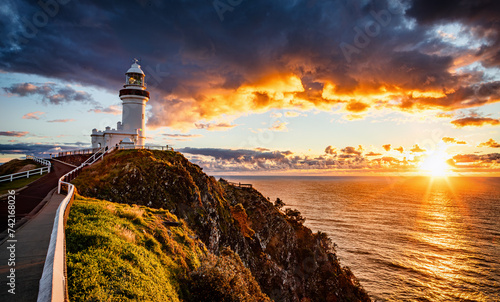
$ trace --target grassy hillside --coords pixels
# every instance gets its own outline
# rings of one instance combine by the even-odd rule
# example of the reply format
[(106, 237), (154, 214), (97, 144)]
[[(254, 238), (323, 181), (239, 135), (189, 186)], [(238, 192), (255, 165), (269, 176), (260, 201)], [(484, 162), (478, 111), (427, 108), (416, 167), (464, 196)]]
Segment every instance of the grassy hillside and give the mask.
[(16, 173), (21, 170), (27, 166), (28, 166), (29, 169), (24, 169), (27, 170), (34, 169), (42, 167), (42, 165), (41, 165), (36, 162), (32, 160), (24, 160), (14, 159), (1, 165), (0, 166), (0, 175), (4, 175)]
[[(269, 300), (263, 294), (249, 271), (243, 265), (238, 256), (229, 250), (225, 250), (220, 256), (216, 256), (207, 251), (206, 247), (186, 225), (166, 210), (120, 204), (77, 196), (71, 209), (66, 228), (67, 260), (69, 297), (73, 301), (262, 301)], [(179, 226), (171, 226), (174, 222), (179, 222)]]

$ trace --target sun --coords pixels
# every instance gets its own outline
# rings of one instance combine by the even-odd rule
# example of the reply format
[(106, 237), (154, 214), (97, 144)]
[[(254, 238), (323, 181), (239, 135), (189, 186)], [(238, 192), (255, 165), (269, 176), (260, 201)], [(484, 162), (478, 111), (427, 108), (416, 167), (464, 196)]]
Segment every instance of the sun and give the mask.
[(446, 162), (446, 152), (439, 150), (434, 152), (427, 155), (423, 160), (419, 166), (420, 170), (433, 176), (444, 176), (448, 175), (450, 166)]

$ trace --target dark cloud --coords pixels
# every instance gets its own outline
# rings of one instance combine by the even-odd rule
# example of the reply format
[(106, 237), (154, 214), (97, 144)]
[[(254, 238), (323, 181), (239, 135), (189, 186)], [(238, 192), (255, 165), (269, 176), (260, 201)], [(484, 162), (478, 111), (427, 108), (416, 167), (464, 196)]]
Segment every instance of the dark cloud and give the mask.
[(442, 140), (443, 142), (453, 144), (467, 144), (467, 142), (463, 141), (459, 141), (454, 138), (448, 137), (443, 137)]
[(326, 154), (335, 155), (337, 154), (337, 149), (331, 146), (327, 146), (325, 149), (325, 151), (324, 151)]
[(471, 116), (473, 117), (468, 117), (457, 119), (450, 122), (456, 127), (460, 128), (468, 126), (475, 127), (481, 127), (487, 125), (491, 125), (495, 126), (500, 124), (500, 119), (489, 118), (485, 117), (479, 117)]
[[(361, 153), (362, 149), (360, 145), (360, 147), (357, 151), (354, 147), (351, 146), (349, 146), (342, 149), (341, 148), (341, 152), (348, 154), (361, 155), (362, 151)], [(359, 150), (360, 148), (361, 150)]]
[(493, 139), (491, 137), (488, 141), (481, 143), (476, 147), (485, 147), (496, 148), (500, 148), (500, 144)]
[(475, 54), (481, 58), (484, 65), (496, 66), (500, 65), (500, 21), (498, 17), (500, 12), (500, 2), (495, 0), (465, 1), (458, 1), (446, 0), (442, 1), (424, 0), (412, 1), (411, 8), (406, 12), (408, 16), (415, 18), (418, 22), (425, 25), (438, 24), (444, 24), (450, 22), (457, 22), (469, 27), (467, 28), (475, 36), (484, 40), (483, 47)]
[[(108, 0), (70, 1), (64, 5), (58, 5), (57, 12), (49, 13), (46, 24), (33, 24), (35, 14), (43, 11), (35, 0), (5, 1), (0, 16), (0, 70), (38, 75), (105, 88), (114, 93), (121, 88), (124, 73), (132, 57), (140, 57), (151, 93), (149, 127), (166, 126), (185, 128), (216, 124), (219, 117), (275, 108), (305, 109), (314, 107), (329, 111), (334, 103), (343, 103), (348, 111), (361, 112), (385, 106), (399, 110), (453, 109), (475, 107), (499, 101), (498, 83), (476, 72), (451, 73), (457, 61), (466, 56), (486, 66), (499, 66), (498, 37), (498, 2), (488, 1), (467, 4), (444, 1), (443, 5), (428, 1), (405, 1), (403, 5), (407, 9), (394, 10), (394, 1), (384, 0), (354, 1), (260, 0), (246, 1), (224, 13), (222, 22), (211, 1), (112, 1)], [(470, 47), (452, 45), (434, 34), (431, 25), (459, 21), (478, 39), (484, 42), (480, 50)], [(46, 101), (57, 104), (69, 101), (91, 102), (90, 96), (62, 88), (40, 85), (33, 91), (23, 85), (5, 88), (12, 93), (36, 94)], [(357, 49), (348, 61), (340, 46), (344, 42)], [(376, 31), (359, 44), (359, 32), (366, 32), (367, 27)], [(415, 18), (417, 23), (410, 26), (410, 18)]]
[(4, 91), (11, 94), (21, 96), (30, 96), (32, 95), (40, 97), (43, 102), (57, 105), (74, 101), (86, 103), (96, 104), (91, 95), (84, 91), (77, 91), (70, 87), (71, 86), (60, 87), (52, 83), (39, 84), (37, 85), (30, 83), (20, 83), (18, 84), (13, 84), (9, 87), (3, 87)]
[(33, 144), (27, 143), (5, 144), (0, 144), (0, 154), (22, 154), (47, 155), (51, 153), (53, 154), (61, 151), (66, 150), (78, 149), (87, 144), (86, 143), (76, 142), (78, 143), (56, 144), (47, 144), (39, 143)]
[(380, 153), (370, 152), (365, 155), (366, 156), (379, 156), (383, 154)]
[(30, 133), (26, 131), (0, 131), (0, 136), (18, 137), (23, 137)]

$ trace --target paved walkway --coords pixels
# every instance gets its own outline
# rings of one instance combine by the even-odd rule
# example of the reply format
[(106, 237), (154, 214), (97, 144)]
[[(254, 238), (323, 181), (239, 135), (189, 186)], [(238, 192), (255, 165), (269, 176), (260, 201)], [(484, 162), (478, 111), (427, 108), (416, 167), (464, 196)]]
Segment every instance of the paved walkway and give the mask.
[[(47, 197), (47, 202), (39, 212), (26, 223), (17, 230), (15, 234), (15, 242), (8, 240), (0, 245), (0, 301), (10, 301), (29, 302), (37, 300), (40, 279), (42, 274), (48, 248), (55, 215), (58, 207), (65, 196), (58, 194), (54, 188)], [(9, 279), (9, 270), (15, 267), (15, 295), (8, 293), (10, 288), (7, 284)], [(8, 249), (13, 243), (15, 246), (15, 266), (8, 267), (8, 262), (11, 255)]]
[[(5, 241), (0, 246), (0, 301), (20, 301), (25, 302), (36, 301), (38, 293), (39, 283), (42, 273), (48, 247), (56, 210), (65, 196), (56, 193), (57, 179), (74, 168), (61, 163), (53, 162), (53, 172), (41, 178), (16, 195), (16, 222), (21, 218), (30, 219), (15, 231), (15, 241)], [(9, 293), (9, 278), (11, 268), (15, 268), (15, 295)], [(6, 202), (2, 201), (1, 211), (2, 215), (2, 230), (6, 225), (7, 221), (6, 214)], [(15, 256), (15, 266), (8, 266), (11, 256)], [(10, 246), (15, 246), (15, 251), (8, 251)], [(43, 205), (38, 212), (32, 210)]]
[[(59, 178), (75, 168), (60, 162), (52, 161), (52, 168), (50, 173), (30, 184), (23, 190), (16, 194), (16, 222), (19, 222), (23, 217), (29, 219), (30, 213), (34, 210), (53, 188), (57, 186)], [(7, 196), (0, 201), (0, 232), (6, 231), (7, 226), (7, 218), (8, 214), (7, 209)], [(1, 241), (4, 238), (0, 238)]]

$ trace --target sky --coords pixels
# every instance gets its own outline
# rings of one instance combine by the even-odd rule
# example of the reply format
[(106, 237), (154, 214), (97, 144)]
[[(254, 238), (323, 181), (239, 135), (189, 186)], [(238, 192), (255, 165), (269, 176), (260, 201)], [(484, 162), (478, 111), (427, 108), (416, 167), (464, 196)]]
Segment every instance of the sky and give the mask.
[(126, 71), (136, 57), (140, 61), (151, 96), (146, 108), (147, 116), (146, 132), (148, 145), (171, 145), (212, 175), (416, 175), (500, 175), (500, 1), (472, 1), (324, 0), (250, 0), (163, 1), (157, 0), (111, 1), (43, 0), (39, 1), (5, 0), (0, 5), (0, 101), (2, 116), (0, 127), (0, 163), (29, 154), (44, 156), (58, 151), (89, 147), (91, 130), (115, 126), (121, 119), (121, 103), (117, 92), (123, 87)]

